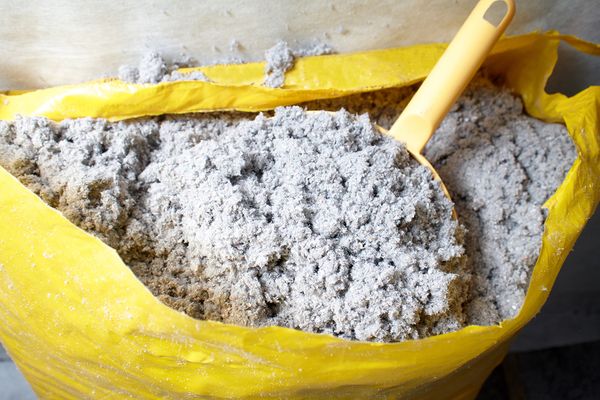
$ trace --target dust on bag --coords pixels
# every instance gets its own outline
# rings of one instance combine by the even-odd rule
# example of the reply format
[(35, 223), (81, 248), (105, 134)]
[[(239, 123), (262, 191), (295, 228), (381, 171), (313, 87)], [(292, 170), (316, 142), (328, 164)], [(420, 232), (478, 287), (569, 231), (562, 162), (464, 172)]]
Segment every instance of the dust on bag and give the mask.
[[(81, 399), (250, 398), (369, 398), (472, 399), (493, 368), (500, 363), (516, 334), (542, 307), (564, 260), (600, 199), (600, 87), (592, 87), (570, 98), (560, 94), (548, 95), (543, 89), (556, 61), (558, 43), (563, 40), (587, 54), (600, 55), (600, 46), (551, 32), (502, 39), (483, 65), (522, 97), (528, 114), (550, 122), (565, 122), (580, 154), (562, 185), (545, 206), (549, 209), (543, 243), (523, 308), (517, 317), (491, 327), (470, 326), (459, 331), (425, 339), (391, 344), (356, 342), (276, 327), (253, 329), (195, 320), (162, 305), (133, 275), (112, 249), (77, 228), (31, 193), (6, 171), (0, 169), (0, 340), (40, 398)], [(263, 64), (200, 67), (211, 82), (175, 82), (156, 85), (132, 85), (113, 80), (101, 80), (82, 85), (0, 95), (0, 119), (13, 119), (15, 114), (42, 115), (55, 120), (88, 116), (119, 120), (138, 116), (216, 110), (264, 110), (309, 100), (408, 85), (423, 79), (445, 49), (445, 45), (437, 44), (369, 52), (301, 59), (286, 75), (285, 89), (262, 88)]]

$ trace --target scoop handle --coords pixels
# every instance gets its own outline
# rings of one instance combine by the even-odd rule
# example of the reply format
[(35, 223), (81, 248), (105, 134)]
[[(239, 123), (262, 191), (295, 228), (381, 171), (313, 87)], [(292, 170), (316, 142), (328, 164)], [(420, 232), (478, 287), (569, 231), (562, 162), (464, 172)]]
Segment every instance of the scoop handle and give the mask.
[[(481, 0), (476, 6), (403, 112), (389, 131), (391, 135), (400, 141), (406, 142), (407, 148), (414, 154), (420, 154), (422, 150), (441, 122), (474, 75), (500, 37), (512, 20), (515, 12), (515, 5), (513, 0)], [(507, 12), (496, 27), (492, 22), (487, 22), (492, 18), (485, 13), (493, 7), (504, 7), (503, 3), (507, 5)]]

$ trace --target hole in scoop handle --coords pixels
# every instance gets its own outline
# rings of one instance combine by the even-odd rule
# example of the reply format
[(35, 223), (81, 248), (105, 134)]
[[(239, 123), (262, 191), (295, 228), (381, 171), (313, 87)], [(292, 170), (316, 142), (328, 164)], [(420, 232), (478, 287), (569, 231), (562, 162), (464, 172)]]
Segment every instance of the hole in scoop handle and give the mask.
[[(388, 132), (397, 139), (406, 142), (408, 149), (415, 153), (420, 153), (441, 122), (483, 62), (500, 37), (512, 20), (515, 12), (515, 5), (513, 0), (480, 0), (445, 51), (399, 118)], [(487, 11), (498, 1), (505, 3), (507, 7), (506, 13), (496, 27), (484, 18)]]
[(498, 27), (499, 25), (504, 19), (508, 10), (508, 5), (502, 0), (496, 0), (488, 8), (483, 16), (484, 19), (489, 22), (495, 27)]

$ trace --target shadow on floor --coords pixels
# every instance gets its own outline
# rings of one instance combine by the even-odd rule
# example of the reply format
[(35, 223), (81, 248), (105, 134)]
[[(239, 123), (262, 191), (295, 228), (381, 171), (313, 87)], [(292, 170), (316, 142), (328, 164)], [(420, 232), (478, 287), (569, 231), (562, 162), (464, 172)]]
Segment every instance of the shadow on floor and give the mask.
[(484, 384), (476, 400), (595, 400), (600, 399), (600, 341), (543, 350), (507, 354), (503, 363), (496, 368)]

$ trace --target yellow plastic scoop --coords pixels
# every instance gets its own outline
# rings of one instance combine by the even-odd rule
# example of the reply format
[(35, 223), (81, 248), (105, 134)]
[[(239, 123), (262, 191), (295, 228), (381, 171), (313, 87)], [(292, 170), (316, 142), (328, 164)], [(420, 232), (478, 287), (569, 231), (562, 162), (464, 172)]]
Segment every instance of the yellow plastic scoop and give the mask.
[[(413, 157), (431, 170), (435, 178), (439, 179), (439, 175), (421, 153), (426, 144), (459, 96), (465, 88), (511, 21), (515, 12), (515, 5), (513, 0), (481, 0), (477, 5), (398, 119), (388, 133), (398, 140), (405, 142), (408, 150)], [(442, 182), (443, 191), (450, 197)]]

